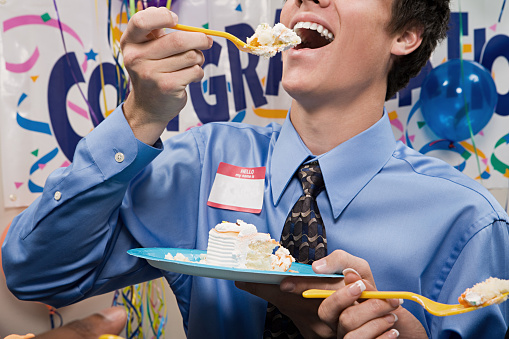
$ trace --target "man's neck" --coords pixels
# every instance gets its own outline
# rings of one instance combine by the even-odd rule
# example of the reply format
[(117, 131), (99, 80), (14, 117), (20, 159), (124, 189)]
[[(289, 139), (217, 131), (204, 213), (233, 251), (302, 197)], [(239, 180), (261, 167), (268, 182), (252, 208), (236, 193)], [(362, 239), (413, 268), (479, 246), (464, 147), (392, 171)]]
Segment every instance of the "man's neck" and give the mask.
[(360, 102), (341, 102), (337, 100), (322, 104), (310, 105), (306, 107), (293, 100), (290, 114), (290, 118), (294, 127), (309, 150), (315, 155), (319, 155), (327, 152), (358, 134), (364, 131), (373, 125), (383, 116), (384, 100), (371, 100), (367, 98)]

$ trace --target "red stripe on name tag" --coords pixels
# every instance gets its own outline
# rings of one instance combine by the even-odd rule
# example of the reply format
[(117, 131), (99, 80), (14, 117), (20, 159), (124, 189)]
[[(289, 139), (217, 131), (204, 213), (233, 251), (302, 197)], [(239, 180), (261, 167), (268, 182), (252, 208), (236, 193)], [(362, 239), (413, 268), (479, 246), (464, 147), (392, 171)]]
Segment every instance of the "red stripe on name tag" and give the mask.
[(233, 206), (222, 204), (217, 203), (209, 201), (207, 203), (208, 207), (209, 206), (222, 209), (237, 211), (241, 212), (254, 213), (256, 214), (261, 212), (261, 209), (256, 209), (243, 207)]
[(218, 173), (232, 177), (244, 179), (265, 179), (265, 173), (266, 167), (260, 167), (248, 168), (240, 167), (222, 162), (219, 165), (217, 172)]

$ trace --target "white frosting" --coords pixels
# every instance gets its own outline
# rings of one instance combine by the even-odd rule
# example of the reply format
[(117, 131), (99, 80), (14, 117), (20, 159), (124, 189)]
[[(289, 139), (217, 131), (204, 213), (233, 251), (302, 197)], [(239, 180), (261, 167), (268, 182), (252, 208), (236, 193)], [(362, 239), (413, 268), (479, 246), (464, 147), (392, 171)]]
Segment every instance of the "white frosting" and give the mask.
[(183, 254), (179, 252), (174, 256), (170, 253), (167, 253), (164, 258), (168, 260), (172, 260), (181, 261), (190, 262), (191, 260)]
[(275, 248), (279, 246), (279, 243), (272, 239), (268, 233), (258, 233), (254, 225), (238, 220), (236, 224), (232, 223), (221, 223), (209, 231), (209, 235), (206, 259), (206, 263), (212, 265), (239, 268), (248, 268), (270, 270), (286, 271), (293, 260), (286, 249), (280, 247), (274, 256), (272, 253)]
[(473, 306), (477, 306), (482, 304), (482, 299), (480, 294), (475, 292), (468, 292), (465, 297), (465, 299), (469, 304)]
[(280, 246), (271, 259), (272, 259), (271, 263), (272, 267), (273, 270), (278, 271), (287, 271), (295, 260), (290, 254), (290, 252), (285, 248), (281, 246)]
[(505, 280), (491, 277), (483, 282), (479, 283), (468, 289), (464, 293), (464, 300), (472, 306), (480, 306), (489, 301), (500, 296), (505, 293), (509, 292), (509, 280)]
[(273, 56), (278, 52), (286, 50), (295, 46), (301, 43), (301, 39), (294, 31), (289, 29), (280, 23), (276, 24), (272, 29), (267, 23), (262, 23), (257, 27), (254, 35), (247, 39), (247, 44), (251, 47), (251, 53), (268, 58)]

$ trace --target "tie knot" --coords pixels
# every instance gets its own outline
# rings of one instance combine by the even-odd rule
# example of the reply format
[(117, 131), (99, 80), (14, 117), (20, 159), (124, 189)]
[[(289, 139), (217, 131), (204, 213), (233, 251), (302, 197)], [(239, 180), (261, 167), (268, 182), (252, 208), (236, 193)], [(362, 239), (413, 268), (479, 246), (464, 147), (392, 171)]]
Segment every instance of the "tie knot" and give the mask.
[(317, 161), (313, 161), (313, 162), (303, 165), (299, 168), (298, 175), (302, 185), (305, 195), (309, 195), (315, 197), (323, 190), (324, 186), (324, 182), (321, 170)]

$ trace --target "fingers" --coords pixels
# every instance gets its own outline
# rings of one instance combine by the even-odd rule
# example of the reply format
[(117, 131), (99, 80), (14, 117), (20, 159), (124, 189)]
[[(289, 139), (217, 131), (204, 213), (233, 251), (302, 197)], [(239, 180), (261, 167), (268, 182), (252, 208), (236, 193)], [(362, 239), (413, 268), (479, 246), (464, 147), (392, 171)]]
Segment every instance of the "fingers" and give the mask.
[(393, 312), (399, 305), (394, 305), (385, 300), (377, 299), (370, 299), (348, 308), (341, 313), (337, 327), (338, 336), (349, 338), (374, 338), (383, 334), (393, 327), (398, 320), (397, 315)]
[(129, 74), (132, 85), (132, 89), (123, 106), (124, 114), (136, 138), (145, 143), (151, 145), (156, 142), (168, 123), (172, 119), (183, 109), (187, 102), (186, 86), (191, 83), (201, 81), (204, 75), (202, 67), (206, 59), (201, 51), (210, 48), (213, 43), (212, 39), (201, 33), (176, 31), (166, 34), (163, 28), (172, 27), (177, 23), (178, 17), (165, 8), (149, 8), (135, 14), (129, 21), (128, 26), (121, 39), (121, 45), (124, 65)]
[(362, 278), (370, 281), (374, 286), (374, 281), (370, 267), (366, 260), (354, 256), (342, 250), (336, 250), (324, 258), (323, 258), (313, 263), (313, 269), (316, 273), (325, 274), (341, 273), (345, 269), (349, 268), (353, 269), (359, 273)]
[(154, 60), (147, 60), (142, 63), (136, 63), (130, 67), (133, 75), (133, 80), (138, 84), (143, 84), (147, 87), (154, 87), (148, 92), (159, 93), (166, 95), (174, 91), (183, 91), (189, 83), (200, 81), (204, 74), (202, 67), (205, 59), (203, 55), (200, 51), (194, 50), (190, 50), (183, 53), (176, 55), (170, 59)]
[(385, 332), (385, 333), (378, 337), (376, 338), (379, 339), (394, 339), (399, 337), (400, 333), (397, 329), (390, 329), (390, 330)]
[(318, 310), (318, 314), (321, 320), (325, 322), (330, 328), (337, 329), (338, 337), (353, 338), (374, 338), (380, 336), (383, 338), (390, 338), (395, 332), (388, 332), (398, 319), (397, 315), (393, 312), (401, 305), (399, 300), (390, 300), (372, 299), (358, 302), (362, 292), (366, 290), (377, 290), (368, 280), (362, 279), (358, 272), (352, 269), (343, 269), (345, 287), (339, 289), (329, 297), (322, 302)]
[(210, 48), (213, 42), (212, 38), (202, 33), (176, 31), (169, 34), (165, 33), (164, 28), (170, 28), (176, 25), (178, 18), (176, 14), (162, 7), (158, 8), (149, 7), (145, 10), (138, 12), (130, 19), (127, 27), (121, 38), (120, 44), (124, 55), (124, 63), (126, 56), (126, 46), (138, 46), (138, 48), (129, 51), (129, 56), (134, 59), (151, 59), (155, 60), (182, 53), (191, 49), (204, 50)]
[(150, 7), (145, 10), (138, 12), (130, 18), (129, 23), (121, 39), (121, 46), (127, 43), (142, 43), (158, 37), (162, 29), (174, 27), (178, 22), (178, 18), (176, 14), (163, 7), (156, 8), (154, 7)]
[[(329, 297), (323, 300), (318, 310), (319, 317), (332, 328), (336, 328), (341, 314), (349, 307), (353, 305), (359, 298), (362, 292), (367, 289), (366, 283), (357, 276), (357, 280), (354, 282), (344, 287), (339, 289)], [(370, 290), (373, 288), (368, 284)]]
[(74, 321), (60, 328), (35, 336), (39, 339), (96, 339), (103, 334), (119, 334), (123, 329), (127, 319), (127, 315), (124, 309), (120, 307), (111, 307), (99, 313), (95, 314), (83, 319)]
[(190, 32), (182, 32), (178, 31), (165, 34), (156, 39), (140, 43), (125, 43), (122, 47), (124, 62), (131, 66), (135, 60), (158, 60), (168, 58), (192, 50), (208, 50), (212, 45), (213, 39), (202, 33)]

